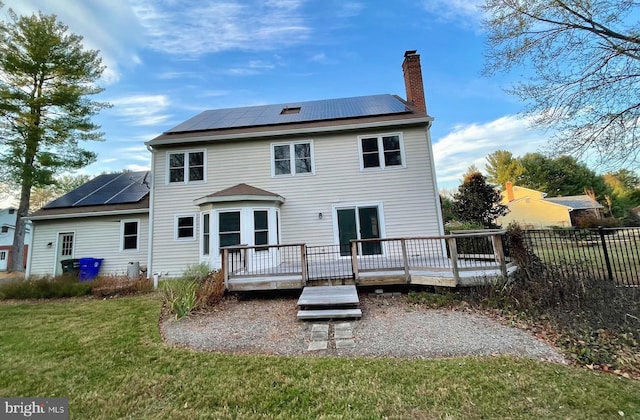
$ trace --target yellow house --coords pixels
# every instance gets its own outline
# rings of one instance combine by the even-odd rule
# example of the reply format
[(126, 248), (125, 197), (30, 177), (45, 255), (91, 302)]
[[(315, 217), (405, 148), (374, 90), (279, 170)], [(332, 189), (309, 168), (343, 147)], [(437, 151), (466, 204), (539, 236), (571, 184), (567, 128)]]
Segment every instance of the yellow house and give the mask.
[(507, 226), (510, 222), (515, 221), (526, 228), (538, 228), (554, 226), (574, 227), (580, 217), (600, 217), (600, 210), (603, 206), (586, 195), (558, 197), (547, 198), (544, 192), (522, 187), (514, 186), (511, 182), (507, 182), (505, 191), (503, 192), (502, 203), (509, 208), (509, 213), (497, 219), (496, 223), (502, 226)]

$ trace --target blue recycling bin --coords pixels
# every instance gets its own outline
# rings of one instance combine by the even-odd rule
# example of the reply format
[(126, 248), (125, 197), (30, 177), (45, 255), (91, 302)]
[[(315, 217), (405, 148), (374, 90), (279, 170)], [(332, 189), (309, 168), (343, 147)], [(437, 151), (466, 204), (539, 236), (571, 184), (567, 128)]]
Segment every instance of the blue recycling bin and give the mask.
[(80, 266), (79, 277), (79, 281), (88, 281), (92, 280), (96, 278), (100, 270), (103, 258), (80, 258), (79, 261)]

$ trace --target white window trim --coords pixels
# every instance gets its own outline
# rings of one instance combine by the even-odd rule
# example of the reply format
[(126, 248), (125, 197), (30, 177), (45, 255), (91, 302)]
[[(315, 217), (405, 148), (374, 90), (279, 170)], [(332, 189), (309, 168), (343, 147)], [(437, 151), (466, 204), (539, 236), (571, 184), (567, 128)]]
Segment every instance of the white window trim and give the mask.
[[(402, 168), (406, 168), (406, 160), (403, 136), (402, 132), (391, 132), (393, 133), (388, 133), (365, 135), (361, 135), (357, 138), (359, 158), (360, 170), (361, 172), (366, 171), (371, 171), (390, 170)], [(384, 160), (384, 150), (381, 138), (389, 136), (399, 136), (400, 149), (402, 164), (400, 165), (395, 165), (387, 167)], [(376, 167), (365, 168), (364, 163), (362, 145), (362, 139), (369, 138), (374, 138), (374, 137), (378, 139), (378, 150), (380, 166)]]
[[(176, 214), (174, 217), (174, 240), (179, 241), (194, 241), (198, 238), (197, 223), (197, 214), (193, 213), (188, 213), (184, 214)], [(190, 237), (178, 237), (178, 220), (181, 218), (192, 218), (193, 222), (193, 235)]]
[[(256, 207), (251, 209), (252, 229), (252, 242), (251, 240), (253, 246), (267, 246), (272, 245), (271, 240), (272, 227), (270, 218), (271, 214), (271, 208), (266, 208)], [(256, 245), (255, 240), (255, 211), (263, 211), (267, 213), (267, 230), (266, 228), (267, 236), (267, 244)]]
[[(174, 150), (166, 152), (165, 160), (166, 164), (165, 177), (165, 185), (175, 185), (196, 184), (201, 184), (207, 182), (207, 149), (194, 149), (192, 150)], [(188, 164), (188, 153), (196, 153), (201, 151), (203, 154), (203, 180), (191, 181), (188, 180), (188, 173), (189, 169)], [(170, 182), (170, 154), (183, 154), (185, 159), (184, 174), (184, 181), (180, 182)]]
[[(209, 258), (212, 254), (212, 235), (213, 221), (212, 223), (213, 212), (211, 211), (200, 212), (200, 226), (201, 228), (199, 233), (200, 241), (200, 254), (201, 258)], [(204, 221), (205, 215), (209, 215), (209, 253), (204, 255), (204, 245), (205, 237), (204, 239), (205, 229), (205, 225)]]
[[(302, 140), (298, 141), (271, 143), (270, 148), (270, 152), (271, 176), (275, 178), (298, 176), (310, 176), (315, 175), (315, 164), (314, 145), (313, 140)], [(299, 173), (295, 173), (295, 160), (294, 145), (298, 144), (310, 144), (311, 172)], [(287, 174), (280, 174), (276, 175), (275, 170), (275, 146), (284, 146), (286, 145), (290, 146), (290, 163), (291, 173)]]
[[(139, 252), (140, 247), (141, 233), (141, 219), (122, 219), (120, 222), (120, 252), (126, 253), (130, 253)], [(136, 249), (124, 249), (124, 229), (125, 223), (132, 223), (137, 222), (137, 232)]]
[[(384, 239), (387, 238), (385, 224), (383, 202), (358, 202), (354, 203), (346, 203), (334, 204), (332, 207), (334, 241), (335, 245), (340, 243), (337, 210), (365, 207), (377, 207), (378, 211), (378, 218), (380, 233), (380, 239)], [(385, 242), (381, 242), (381, 248), (382, 254), (369, 256), (365, 255), (358, 255), (358, 258), (362, 258), (383, 257), (387, 255), (387, 251)], [(342, 259), (351, 258), (351, 256), (338, 256)]]

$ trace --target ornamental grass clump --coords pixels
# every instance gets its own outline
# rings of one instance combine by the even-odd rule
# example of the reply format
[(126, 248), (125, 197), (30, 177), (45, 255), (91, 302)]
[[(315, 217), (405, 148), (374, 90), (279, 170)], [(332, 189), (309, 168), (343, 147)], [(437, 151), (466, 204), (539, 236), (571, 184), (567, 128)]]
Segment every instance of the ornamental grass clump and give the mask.
[(197, 298), (196, 297), (197, 282), (193, 280), (185, 278), (181, 278), (163, 281), (160, 287), (164, 301), (170, 311), (179, 319), (189, 315), (196, 307)]
[(77, 278), (72, 276), (62, 276), (58, 277), (47, 277), (35, 278), (27, 280), (20, 279), (5, 283), (0, 284), (0, 300), (13, 299), (44, 299), (74, 297), (89, 295), (92, 289), (92, 284), (89, 282), (79, 282)]

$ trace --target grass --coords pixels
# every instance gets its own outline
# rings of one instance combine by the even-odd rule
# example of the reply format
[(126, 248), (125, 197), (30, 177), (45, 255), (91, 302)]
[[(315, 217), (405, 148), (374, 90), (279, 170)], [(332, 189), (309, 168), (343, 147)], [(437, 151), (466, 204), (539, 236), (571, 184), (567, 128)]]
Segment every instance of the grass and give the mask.
[(422, 360), (261, 356), (212, 354), (167, 347), (160, 338), (158, 325), (161, 303), (157, 295), (98, 300), (85, 298), (29, 304), (0, 303), (0, 395), (69, 397), (71, 419), (156, 418), (468, 418), (615, 418), (621, 412), (631, 419), (640, 415), (640, 382), (586, 370), (530, 360), (505, 357)]

